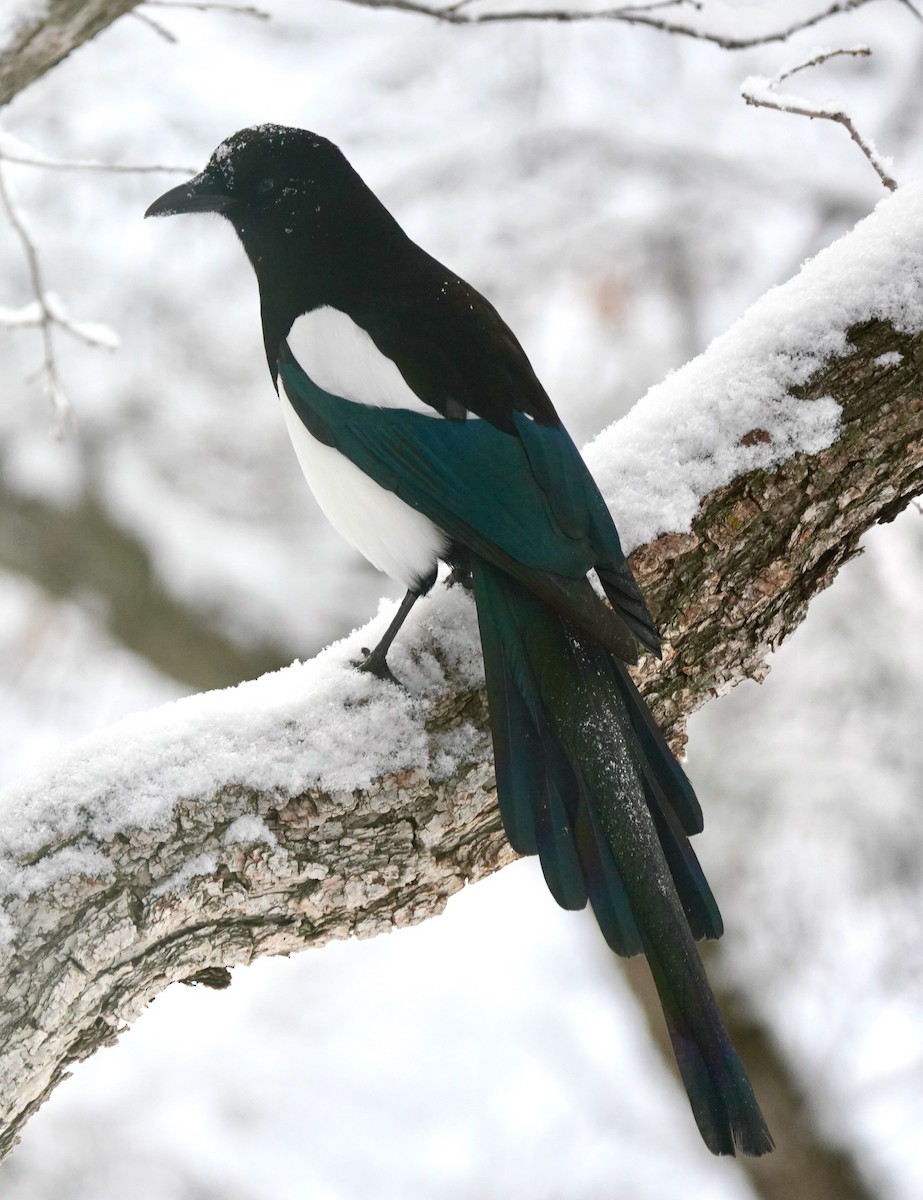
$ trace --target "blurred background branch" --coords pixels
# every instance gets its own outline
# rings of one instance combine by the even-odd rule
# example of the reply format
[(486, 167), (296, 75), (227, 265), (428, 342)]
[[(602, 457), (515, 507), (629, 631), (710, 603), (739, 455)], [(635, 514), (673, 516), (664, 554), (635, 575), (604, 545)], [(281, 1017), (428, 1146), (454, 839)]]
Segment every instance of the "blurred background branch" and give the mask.
[(64, 508), (4, 487), (0, 481), (0, 564), (6, 570), (24, 574), (54, 597), (91, 596), (110, 635), (122, 645), (140, 655), (161, 672), (197, 690), (225, 687), (282, 667), (290, 661), (287, 645), (270, 641), (238, 644), (223, 633), (207, 615), (171, 596), (161, 583), (145, 543), (114, 522), (99, 498), (87, 493), (76, 503)]

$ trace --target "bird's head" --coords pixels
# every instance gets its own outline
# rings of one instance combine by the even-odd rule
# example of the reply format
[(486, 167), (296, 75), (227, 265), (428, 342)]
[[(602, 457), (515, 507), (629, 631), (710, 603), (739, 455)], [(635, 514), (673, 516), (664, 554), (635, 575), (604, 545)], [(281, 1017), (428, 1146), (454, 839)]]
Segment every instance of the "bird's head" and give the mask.
[(224, 215), (236, 226), (248, 222), (283, 223), (303, 209), (316, 209), (325, 197), (336, 193), (338, 180), (352, 172), (343, 155), (333, 143), (307, 130), (271, 124), (266, 124), (243, 129), (230, 136), (217, 147), (203, 171), (159, 197), (147, 209), (145, 217), (174, 215), (180, 213), (212, 212)]
[(326, 303), (342, 307), (344, 289), (362, 290), (377, 271), (375, 278), (390, 278), (393, 246), (403, 248), (407, 240), (398, 225), (332, 142), (307, 130), (265, 123), (236, 132), (217, 147), (203, 171), (159, 197), (147, 209), (145, 217), (204, 212), (221, 214), (233, 225), (254, 268), (259, 283), (267, 358), (275, 377), (277, 348), (298, 315)]

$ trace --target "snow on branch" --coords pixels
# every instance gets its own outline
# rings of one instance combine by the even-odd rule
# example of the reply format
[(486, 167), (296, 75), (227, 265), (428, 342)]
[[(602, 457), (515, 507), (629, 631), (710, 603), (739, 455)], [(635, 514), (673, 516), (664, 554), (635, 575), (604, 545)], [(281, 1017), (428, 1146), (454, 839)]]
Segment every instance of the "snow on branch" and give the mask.
[(898, 184), (890, 174), (893, 164), (891, 160), (880, 155), (872, 141), (859, 133), (852, 116), (844, 107), (836, 103), (813, 103), (798, 95), (783, 95), (776, 91), (777, 86), (800, 71), (820, 65), (840, 56), (869, 57), (872, 51), (865, 45), (851, 48), (817, 50), (810, 58), (781, 72), (771, 79), (753, 76), (746, 78), (740, 91), (747, 104), (811, 118), (827, 119), (842, 125), (870, 163), (885, 187), (893, 191)]
[[(125, 720), (58, 753), (0, 795), (0, 1156), (10, 1150), (24, 1122), (77, 1060), (110, 1041), (171, 981), (225, 984), (229, 966), (351, 935), (368, 936), (438, 913), (451, 893), (512, 859), (497, 814), (474, 611), (466, 592), (441, 587), (415, 609), (391, 656), (402, 690), (349, 667), (390, 617), (387, 604), (374, 622), (312, 660), (224, 691), (203, 694)], [(923, 488), (923, 185), (907, 185), (781, 288), (773, 289), (701, 356), (668, 378), (588, 448), (588, 458), (634, 553), (631, 560), (667, 635), (664, 663), (643, 662), (638, 680), (678, 745), (687, 715), (744, 677), (765, 674), (767, 654), (801, 621), (812, 596), (830, 582), (871, 524), (891, 518)]]
[(606, 9), (554, 8), (492, 10), (468, 11), (476, 0), (461, 0), (441, 6), (427, 4), (422, 0), (348, 0), (348, 2), (371, 9), (390, 9), (427, 16), (443, 22), (460, 25), (518, 22), (536, 22), (571, 23), (592, 21), (617, 22), (643, 26), (662, 32), (706, 41), (726, 50), (739, 50), (788, 40), (800, 31), (817, 26), (830, 18), (862, 7), (873, 0), (836, 0), (822, 11), (800, 19), (782, 28), (749, 37), (732, 37), (658, 15), (664, 9), (682, 9), (699, 11), (702, 6), (699, 0), (656, 0), (648, 4), (623, 5)]

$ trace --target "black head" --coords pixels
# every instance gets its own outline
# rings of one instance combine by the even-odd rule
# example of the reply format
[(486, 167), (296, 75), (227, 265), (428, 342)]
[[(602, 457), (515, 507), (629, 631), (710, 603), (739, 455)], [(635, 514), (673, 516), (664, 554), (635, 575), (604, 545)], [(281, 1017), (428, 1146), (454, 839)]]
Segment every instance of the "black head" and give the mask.
[(344, 185), (358, 180), (342, 153), (332, 142), (307, 130), (271, 124), (241, 129), (220, 144), (201, 173), (158, 198), (145, 212), (146, 217), (195, 212), (214, 212), (223, 214), (234, 223), (251, 218), (270, 220), (293, 212), (312, 201), (320, 203), (341, 191)]
[(225, 216), (236, 229), (263, 285), (267, 274), (290, 273), (295, 263), (302, 267), (308, 255), (318, 270), (341, 268), (343, 264), (328, 260), (365, 257), (369, 247), (400, 234), (397, 224), (332, 142), (307, 130), (271, 124), (243, 128), (220, 144), (201, 173), (158, 198), (145, 212), (146, 217), (211, 211)]
[(407, 240), (396, 223), (331, 141), (309, 131), (269, 123), (240, 130), (220, 144), (201, 173), (156, 199), (144, 216), (163, 216), (181, 213), (215, 212), (231, 221), (257, 274), (260, 289), (265, 342), (271, 370), (275, 376), (276, 350), (297, 315), (326, 302), (343, 308), (343, 289), (363, 288), (371, 272), (381, 273), (395, 243)]

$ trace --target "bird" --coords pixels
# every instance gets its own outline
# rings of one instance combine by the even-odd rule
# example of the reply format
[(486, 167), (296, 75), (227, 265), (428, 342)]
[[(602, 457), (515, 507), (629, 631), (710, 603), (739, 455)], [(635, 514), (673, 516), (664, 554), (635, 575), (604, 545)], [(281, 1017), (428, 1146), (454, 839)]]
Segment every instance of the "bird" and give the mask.
[(413, 241), (333, 142), (309, 130), (265, 123), (240, 130), (221, 142), (199, 174), (161, 195), (144, 214), (218, 213), (231, 223), (257, 276), (266, 360), (294, 449), (319, 506), (336, 529), (373, 564), (407, 591), (381, 642), (357, 665), (394, 685), (387, 652), (414, 603), (434, 586), (440, 562), (473, 594), (483, 655), (499, 809), (506, 834), (517, 853), (538, 856), (552, 897), (566, 910), (591, 906), (607, 944), (620, 956), (646, 955), (696, 1124), (714, 1154), (761, 1156), (773, 1148), (772, 1137), (712, 993), (695, 942), (721, 936), (723, 920), (689, 840), (704, 824), (698, 798), (626, 669), (644, 652), (660, 655), (660, 636), (628, 564), (609, 508), (516, 337), (488, 299)]

